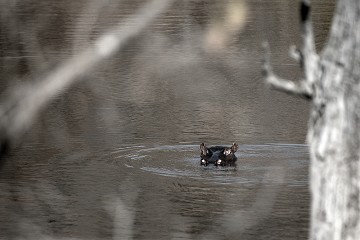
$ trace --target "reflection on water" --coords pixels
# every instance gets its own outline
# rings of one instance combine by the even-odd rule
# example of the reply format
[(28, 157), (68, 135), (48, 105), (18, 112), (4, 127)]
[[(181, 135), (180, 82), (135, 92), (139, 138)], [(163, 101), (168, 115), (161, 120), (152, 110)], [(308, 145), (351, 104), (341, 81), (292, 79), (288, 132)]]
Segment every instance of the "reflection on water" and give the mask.
[[(67, 93), (56, 98), (46, 109), (18, 148), (0, 164), (0, 239), (307, 239), (309, 200), (307, 169), (309, 162), (305, 141), (309, 105), (306, 101), (270, 90), (263, 84), (260, 68), (262, 55), (261, 43), (267, 38), (271, 46), (274, 67), (281, 76), (296, 79), (300, 74), (298, 67), (287, 55), (289, 45), (299, 43), (297, 1), (246, 1), (242, 0), (222, 1), (176, 1), (139, 35), (127, 42), (114, 56), (82, 76), (83, 81), (73, 86)], [(77, 54), (114, 25), (130, 18), (144, 1), (123, 0), (83, 1), (17, 1), (0, 3), (0, 59), (1, 95), (5, 96), (4, 89), (24, 82), (31, 83), (57, 67), (63, 61)], [(199, 145), (202, 141), (210, 145), (230, 144), (236, 141), (239, 145), (237, 167), (201, 167), (199, 163)], [(333, 2), (313, 1), (316, 43), (319, 50), (325, 41), (333, 9)]]
[[(138, 239), (168, 239), (174, 236), (180, 236), (190, 239), (238, 239), (238, 235), (245, 239), (253, 239), (255, 233), (258, 238), (272, 238), (295, 239), (300, 235), (305, 239), (308, 223), (308, 183), (307, 178), (308, 160), (307, 145), (290, 145), (269, 144), (265, 145), (241, 145), (237, 154), (238, 162), (237, 167), (202, 167), (199, 163), (199, 148), (194, 145), (178, 145), (153, 147), (137, 146), (120, 147), (91, 155), (74, 155), (70, 158), (63, 155), (53, 155), (46, 164), (26, 164), (26, 175), (2, 177), (2, 187), (7, 187), (9, 192), (2, 200), (7, 209), (12, 211), (13, 219), (2, 223), (7, 229), (8, 236), (17, 235), (19, 228), (30, 238), (52, 236), (58, 234), (69, 237), (80, 232), (81, 237), (93, 239), (128, 235)], [(28, 154), (36, 154), (37, 150), (29, 148)], [(16, 229), (9, 228), (16, 222)], [(28, 162), (24, 160), (21, 165)]]
[[(286, 145), (272, 144), (274, 145), (244, 145), (239, 148), (240, 154), (236, 154), (241, 158), (237, 167), (217, 167), (213, 165), (199, 167), (199, 158), (198, 154), (193, 154), (198, 152), (199, 146), (187, 145), (163, 146), (152, 148), (145, 148), (131, 149), (129, 154), (122, 149), (113, 151), (112, 154), (113, 158), (121, 160), (125, 167), (132, 168), (130, 171), (137, 169), (156, 174), (162, 176), (178, 178), (184, 177), (216, 184), (234, 184), (255, 185), (263, 182), (264, 174), (268, 171), (282, 167), (281, 171), (285, 171), (284, 167), (292, 171), (291, 176), (286, 181), (288, 185), (307, 187), (307, 179), (306, 175), (308, 163), (307, 149), (305, 145), (296, 145), (292, 144)], [(283, 179), (278, 176), (271, 180), (272, 183), (283, 183)]]

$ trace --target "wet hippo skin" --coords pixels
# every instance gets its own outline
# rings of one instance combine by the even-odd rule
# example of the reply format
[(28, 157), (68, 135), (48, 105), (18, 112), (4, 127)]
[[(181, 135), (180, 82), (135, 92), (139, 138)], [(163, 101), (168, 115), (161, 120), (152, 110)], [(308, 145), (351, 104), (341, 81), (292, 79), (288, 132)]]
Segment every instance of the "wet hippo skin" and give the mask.
[(206, 166), (209, 164), (213, 164), (217, 166), (226, 166), (228, 165), (233, 166), (237, 160), (235, 153), (238, 149), (238, 145), (234, 142), (233, 145), (229, 147), (219, 146), (207, 147), (203, 142), (200, 146), (200, 158), (201, 156), (200, 164)]

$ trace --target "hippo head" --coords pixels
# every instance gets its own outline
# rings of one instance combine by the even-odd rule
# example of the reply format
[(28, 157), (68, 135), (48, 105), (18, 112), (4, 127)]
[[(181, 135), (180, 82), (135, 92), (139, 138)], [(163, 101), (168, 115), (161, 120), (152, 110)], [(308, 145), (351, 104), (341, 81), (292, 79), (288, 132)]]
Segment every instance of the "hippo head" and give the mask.
[(234, 153), (238, 150), (238, 146), (235, 142), (231, 147), (216, 146), (212, 147), (207, 147), (203, 142), (200, 146), (200, 149), (201, 165), (204, 165), (213, 164), (217, 166), (233, 165), (237, 159), (237, 158)]

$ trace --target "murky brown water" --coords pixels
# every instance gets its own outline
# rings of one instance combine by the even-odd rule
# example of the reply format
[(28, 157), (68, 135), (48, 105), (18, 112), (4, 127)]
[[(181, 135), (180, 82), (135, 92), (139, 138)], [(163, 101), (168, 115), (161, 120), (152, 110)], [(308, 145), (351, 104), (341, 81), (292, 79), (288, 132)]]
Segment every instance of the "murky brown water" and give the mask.
[[(267, 39), (271, 45), (274, 68), (281, 76), (294, 79), (300, 76), (298, 66), (287, 55), (289, 45), (299, 44), (298, 5), (295, 1), (176, 1), (139, 35), (123, 46), (118, 53), (83, 76), (83, 80), (53, 101), (37, 121), (20, 146), (3, 161), (0, 170), (0, 239), (307, 239), (309, 208), (308, 174), (309, 158), (305, 141), (309, 104), (304, 100), (267, 89), (261, 76), (262, 42)], [(30, 82), (40, 78), (71, 56), (89, 45), (109, 28), (135, 13), (142, 1), (93, 1), (1, 2), (0, 61), (1, 90), (25, 81)], [(202, 141), (210, 145), (229, 145), (236, 141), (239, 146), (237, 167), (200, 167), (199, 162), (199, 145)], [(316, 40), (319, 51), (326, 38), (334, 3), (314, 2), (313, 15), (315, 20)]]

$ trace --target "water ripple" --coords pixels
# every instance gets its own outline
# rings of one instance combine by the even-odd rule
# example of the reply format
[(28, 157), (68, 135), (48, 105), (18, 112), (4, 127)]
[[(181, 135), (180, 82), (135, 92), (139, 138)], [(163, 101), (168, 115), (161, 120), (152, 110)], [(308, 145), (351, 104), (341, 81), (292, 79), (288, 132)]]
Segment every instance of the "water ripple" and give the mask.
[(297, 144), (263, 144), (261, 145), (240, 145), (237, 153), (238, 161), (236, 167), (220, 167), (210, 166), (204, 167), (199, 165), (199, 152), (197, 145), (169, 145), (148, 147), (142, 146), (131, 146), (119, 148), (112, 151), (113, 159), (125, 165), (125, 167), (147, 172), (153, 174), (166, 177), (179, 178), (187, 178), (217, 184), (264, 184), (268, 183), (275, 184), (286, 184), (293, 187), (300, 186), (304, 186), (308, 183), (307, 172), (309, 161), (309, 157), (307, 145)]

